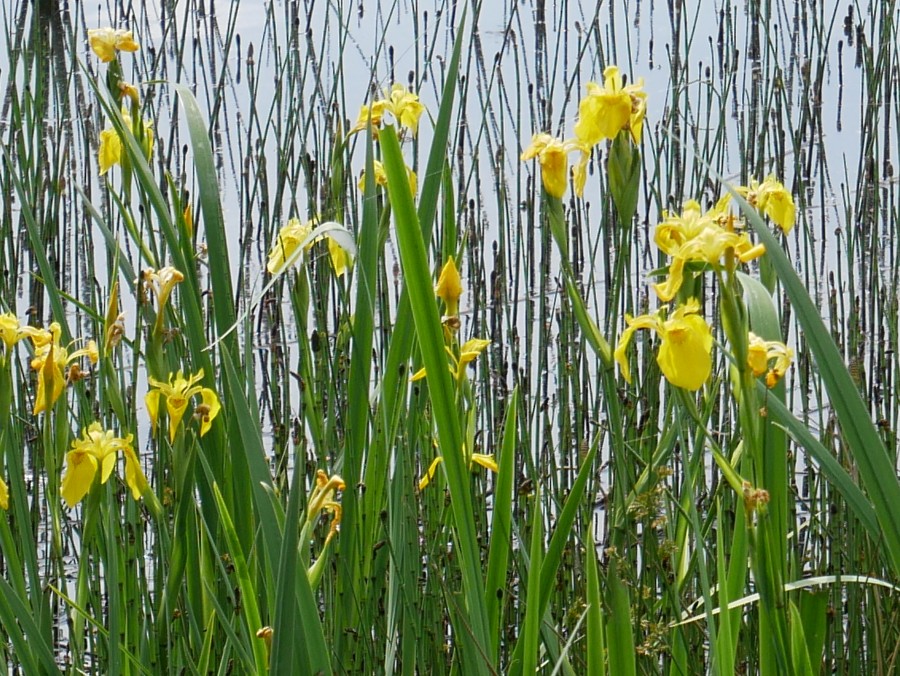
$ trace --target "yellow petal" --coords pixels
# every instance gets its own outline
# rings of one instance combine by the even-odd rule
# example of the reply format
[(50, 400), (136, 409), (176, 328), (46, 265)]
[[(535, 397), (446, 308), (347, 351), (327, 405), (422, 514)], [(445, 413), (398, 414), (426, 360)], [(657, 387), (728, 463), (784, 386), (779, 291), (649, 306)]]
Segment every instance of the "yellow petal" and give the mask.
[(492, 455), (473, 453), (471, 459), (472, 462), (481, 466), (495, 473), (499, 473), (499, 468)]
[(98, 162), (101, 176), (105, 174), (111, 167), (121, 162), (122, 150), (121, 140), (116, 130), (111, 127), (100, 132), (99, 139)]
[(694, 313), (681, 318), (675, 317), (665, 323), (665, 331), (657, 359), (659, 365), (667, 380), (674, 385), (693, 391), (701, 388), (710, 375), (712, 363), (711, 357), (712, 337), (709, 327), (703, 318)]
[[(159, 389), (151, 389), (145, 396), (145, 404), (151, 421), (152, 429), (154, 433), (158, 424), (159, 408), (159, 398), (161, 393)], [(147, 380), (153, 388), (157, 387), (156, 382), (151, 378)]]
[(97, 471), (97, 461), (91, 454), (80, 451), (71, 451), (66, 454), (67, 468), (61, 482), (61, 495), (66, 502), (69, 508), (73, 508), (87, 493), (90, 489)]
[(136, 500), (140, 499), (143, 493), (149, 486), (138, 459), (132, 448), (127, 448), (125, 451), (125, 479), (126, 483), (131, 490), (133, 498)]
[(218, 398), (216, 394), (212, 389), (206, 388), (201, 389), (202, 406), (199, 410), (202, 412), (200, 437), (204, 435), (209, 431), (212, 422), (220, 412), (221, 406)]
[(5, 481), (0, 477), (0, 506), (5, 510), (9, 510), (9, 494), (8, 487)]
[(426, 473), (419, 482), (418, 487), (420, 491), (427, 487), (433, 478), (438, 466), (443, 460), (442, 456), (438, 456), (430, 465)]

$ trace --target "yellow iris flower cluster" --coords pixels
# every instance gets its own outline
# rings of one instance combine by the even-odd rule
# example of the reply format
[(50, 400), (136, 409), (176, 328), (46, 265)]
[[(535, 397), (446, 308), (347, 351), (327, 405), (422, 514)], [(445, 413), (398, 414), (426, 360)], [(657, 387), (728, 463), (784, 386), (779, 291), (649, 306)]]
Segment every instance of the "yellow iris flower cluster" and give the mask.
[(385, 92), (385, 98), (374, 101), (369, 105), (362, 105), (357, 121), (348, 133), (348, 136), (366, 129), (371, 118), (373, 133), (377, 138), (377, 131), (383, 123), (383, 118), (386, 113), (390, 113), (400, 127), (408, 129), (414, 137), (417, 132), (418, 123), (421, 116), (426, 109), (419, 99), (418, 95), (408, 90), (402, 84), (394, 83), (390, 91)]
[(130, 489), (135, 500), (140, 499), (148, 484), (135, 451), (132, 445), (133, 435), (129, 434), (124, 438), (114, 436), (112, 431), (104, 430), (99, 422), (95, 422), (82, 432), (82, 438), (73, 441), (71, 449), (66, 455), (67, 469), (62, 479), (61, 494), (69, 507), (74, 507), (89, 491), (98, 472), (100, 473), (100, 484), (106, 483), (116, 463), (118, 452), (125, 456), (125, 481)]
[(270, 274), (277, 274), (283, 271), (289, 263), (298, 260), (296, 253), (299, 247), (303, 246), (304, 251), (309, 251), (316, 242), (326, 239), (332, 264), (335, 274), (339, 277), (345, 274), (351, 262), (350, 255), (332, 238), (325, 235), (313, 236), (317, 223), (316, 218), (303, 222), (296, 218), (292, 218), (282, 227), (274, 244), (268, 255), (267, 269)]
[(586, 86), (587, 93), (580, 103), (578, 119), (574, 129), (574, 138), (561, 140), (546, 133), (536, 133), (521, 157), (522, 161), (538, 158), (541, 168), (542, 181), (547, 194), (560, 199), (566, 191), (569, 171), (568, 155), (572, 152), (579, 152), (580, 156), (572, 171), (574, 188), (577, 196), (582, 196), (586, 180), (588, 161), (592, 147), (605, 140), (613, 140), (622, 130), (628, 130), (634, 144), (640, 144), (646, 111), (646, 94), (643, 90), (643, 79), (639, 79), (635, 84), (624, 85), (622, 75), (617, 66), (609, 66), (604, 71), (604, 85), (590, 81)]
[[(683, 285), (686, 266), (692, 263), (719, 270), (724, 257), (731, 254), (740, 262), (747, 262), (763, 255), (766, 247), (752, 242), (747, 233), (738, 231), (739, 221), (728, 209), (730, 197), (726, 195), (711, 209), (704, 212), (696, 201), (687, 201), (681, 214), (663, 213), (663, 221), (655, 227), (654, 242), (671, 259), (665, 281), (652, 285), (659, 298), (666, 303), (674, 299)], [(634, 332), (640, 329), (653, 329), (661, 338), (657, 361), (665, 377), (674, 385), (690, 390), (698, 390), (708, 378), (712, 367), (711, 352), (713, 341), (709, 325), (701, 315), (699, 302), (693, 298), (679, 305), (668, 319), (664, 310), (634, 318), (626, 315), (626, 327), (613, 354), (627, 382), (631, 381), (626, 351)], [(761, 183), (753, 181), (749, 187), (740, 187), (736, 191), (787, 232), (794, 226), (796, 215), (792, 197), (780, 182), (770, 175)], [(750, 332), (747, 365), (756, 377), (766, 374), (766, 384), (772, 388), (783, 376), (793, 359), (793, 351), (780, 341), (764, 341)]]
[[(692, 200), (686, 202), (681, 214), (663, 213), (663, 221), (655, 227), (654, 241), (661, 251), (671, 258), (667, 276), (664, 282), (652, 285), (661, 300), (668, 301), (673, 299), (683, 284), (685, 267), (689, 263), (701, 263), (717, 268), (727, 252), (733, 252), (739, 261), (745, 263), (765, 254), (765, 247), (761, 244), (754, 244), (746, 232), (738, 232), (740, 220), (729, 212), (730, 195), (726, 195), (710, 210), (703, 213), (699, 204)], [(748, 202), (770, 217), (787, 234), (795, 223), (795, 208), (791, 195), (779, 181), (770, 176), (761, 183), (753, 181), (750, 187), (741, 187), (736, 190), (746, 198)]]

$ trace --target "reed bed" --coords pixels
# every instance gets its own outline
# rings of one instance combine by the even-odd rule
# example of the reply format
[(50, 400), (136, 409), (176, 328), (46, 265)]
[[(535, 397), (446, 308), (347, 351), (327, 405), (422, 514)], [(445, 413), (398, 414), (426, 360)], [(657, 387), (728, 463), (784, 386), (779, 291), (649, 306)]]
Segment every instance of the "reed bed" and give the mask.
[(897, 54), (896, 3), (583, 3), (320, 3), (278, 0), (75, 3), (15, 0), (2, 6), (0, 269), (0, 668), (8, 673), (276, 673), (893, 674), (900, 644), (896, 585), (900, 579), (900, 488), (896, 468), (898, 348)]

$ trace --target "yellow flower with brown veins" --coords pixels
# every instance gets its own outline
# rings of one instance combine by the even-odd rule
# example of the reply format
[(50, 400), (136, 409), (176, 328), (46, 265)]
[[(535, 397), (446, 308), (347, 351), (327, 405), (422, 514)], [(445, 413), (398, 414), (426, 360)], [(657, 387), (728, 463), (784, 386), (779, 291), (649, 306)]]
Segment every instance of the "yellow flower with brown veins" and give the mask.
[[(794, 353), (792, 349), (780, 341), (766, 341), (750, 331), (748, 350), (748, 366), (756, 377), (766, 374), (766, 385), (770, 388), (775, 386), (784, 375), (793, 361)], [(774, 360), (773, 366), (769, 369), (769, 363)]]
[(575, 128), (576, 137), (586, 146), (591, 147), (605, 139), (614, 139), (622, 129), (629, 129), (634, 143), (640, 143), (643, 124), (646, 112), (646, 94), (643, 90), (643, 78), (639, 79), (636, 84), (623, 86), (623, 78), (617, 66), (609, 66), (604, 71), (604, 87), (592, 81), (586, 84), (587, 93), (580, 103), (578, 119)]
[(116, 463), (117, 453), (122, 452), (125, 458), (125, 480), (135, 500), (140, 499), (148, 484), (137, 456), (132, 446), (133, 435), (129, 434), (124, 438), (114, 436), (113, 432), (108, 430), (104, 431), (99, 422), (95, 422), (82, 432), (82, 438), (73, 441), (71, 450), (66, 454), (67, 468), (62, 480), (61, 495), (69, 507), (74, 507), (89, 491), (99, 471), (101, 484), (106, 483)]
[(625, 317), (627, 326), (616, 347), (614, 356), (626, 381), (632, 382), (626, 351), (634, 332), (640, 329), (653, 329), (661, 338), (657, 361), (666, 379), (672, 384), (692, 391), (700, 388), (710, 376), (712, 363), (711, 354), (713, 339), (709, 326), (699, 314), (699, 303), (693, 298), (677, 308), (669, 319), (663, 318), (662, 313), (648, 314), (633, 318), (629, 314)]
[(203, 379), (204, 372), (201, 368), (196, 374), (185, 379), (181, 371), (170, 375), (168, 384), (148, 377), (148, 382), (151, 388), (144, 398), (154, 432), (158, 424), (160, 396), (165, 396), (167, 413), (169, 418), (169, 433), (170, 441), (174, 442), (178, 427), (186, 411), (189, 400), (199, 394), (202, 402), (195, 406), (194, 415), (201, 422), (200, 436), (205, 435), (222, 407), (214, 390), (195, 384)]
[(133, 38), (132, 32), (121, 29), (116, 29), (109, 27), (97, 29), (88, 29), (87, 34), (91, 48), (102, 62), (112, 62), (119, 51), (132, 52), (138, 51), (140, 46)]

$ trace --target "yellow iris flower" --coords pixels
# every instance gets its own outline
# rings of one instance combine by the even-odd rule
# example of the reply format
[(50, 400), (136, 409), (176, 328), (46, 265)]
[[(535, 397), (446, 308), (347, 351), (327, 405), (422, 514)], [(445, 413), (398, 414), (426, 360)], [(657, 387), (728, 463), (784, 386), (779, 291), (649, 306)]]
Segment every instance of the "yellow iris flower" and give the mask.
[(796, 221), (796, 209), (791, 195), (782, 184), (773, 176), (768, 176), (761, 184), (752, 179), (749, 187), (740, 187), (736, 190), (747, 200), (749, 204), (765, 214), (782, 229), (785, 234), (789, 233)]
[(219, 413), (221, 406), (216, 393), (211, 389), (196, 384), (204, 377), (204, 372), (201, 368), (196, 374), (185, 379), (180, 371), (175, 375), (171, 374), (167, 384), (148, 377), (148, 382), (151, 388), (145, 397), (145, 403), (152, 422), (153, 430), (157, 427), (159, 416), (159, 399), (163, 394), (166, 398), (166, 407), (169, 419), (169, 440), (174, 442), (177, 429), (186, 411), (189, 400), (199, 394), (202, 402), (195, 406), (194, 417), (199, 419), (201, 423), (200, 436), (205, 435), (211, 427), (211, 423)]
[(102, 62), (109, 62), (115, 59), (117, 52), (121, 51), (132, 52), (138, 51), (140, 47), (138, 43), (134, 41), (132, 32), (120, 29), (114, 29), (110, 27), (96, 29), (88, 29), (87, 34), (91, 48)]
[(61, 495), (69, 507), (74, 507), (88, 492), (93, 484), (95, 476), (100, 472), (100, 484), (106, 483), (116, 463), (117, 453), (122, 452), (125, 458), (125, 480), (135, 500), (139, 499), (148, 485), (137, 456), (132, 446), (133, 434), (124, 438), (116, 437), (112, 431), (104, 431), (100, 423), (95, 422), (82, 432), (82, 438), (73, 441), (71, 450), (66, 454), (67, 468), (62, 480)]
[(296, 252), (302, 244), (305, 251), (309, 251), (315, 243), (324, 238), (327, 239), (329, 252), (333, 268), (337, 276), (343, 275), (349, 267), (351, 259), (347, 253), (334, 239), (323, 234), (317, 237), (309, 238), (317, 224), (316, 218), (302, 223), (298, 218), (292, 218), (280, 231), (275, 244), (268, 254), (267, 269), (273, 275), (282, 272), (289, 261), (294, 263), (297, 259)]
[[(94, 365), (99, 359), (99, 351), (96, 342), (90, 339), (85, 347), (69, 354), (68, 349), (60, 345), (61, 327), (54, 321), (47, 330), (30, 327), (20, 327), (19, 331), (20, 335), (30, 337), (34, 346), (34, 355), (31, 362), (32, 369), (38, 372), (38, 383), (33, 413), (36, 415), (54, 405), (61, 395), (67, 384), (81, 379), (83, 375), (77, 360), (86, 357)], [(68, 375), (62, 373), (68, 366)]]
[[(458, 358), (449, 346), (444, 347), (450, 359), (448, 366), (450, 372), (456, 380), (462, 380), (465, 376), (465, 367), (477, 358), (492, 341), (486, 339), (472, 338), (465, 342), (460, 348), (460, 354)], [(421, 380), (427, 376), (426, 369), (422, 368), (413, 375), (410, 379), (411, 382)]]
[[(374, 160), (373, 164), (374, 170), (375, 182), (376, 186), (381, 186), (387, 189), (388, 180), (382, 161)], [(417, 193), (417, 175), (410, 167), (406, 166), (408, 181), (412, 196)], [(359, 180), (358, 185), (359, 190), (364, 192), (365, 188), (366, 174), (364, 170)]]
[(646, 113), (646, 94), (643, 90), (643, 78), (639, 79), (636, 84), (624, 86), (622, 74), (616, 66), (609, 66), (604, 71), (604, 87), (592, 81), (586, 84), (587, 94), (580, 102), (578, 120), (575, 127), (575, 134), (579, 141), (588, 147), (592, 147), (605, 139), (614, 139), (622, 129), (628, 129), (635, 144), (641, 141), (643, 123)]
[(408, 90), (401, 84), (395, 83), (389, 92), (384, 93), (386, 98), (377, 100), (368, 105), (362, 106), (356, 123), (348, 133), (348, 136), (366, 129), (370, 119), (374, 134), (377, 138), (377, 129), (381, 126), (384, 114), (389, 111), (395, 119), (397, 124), (410, 130), (412, 135), (416, 135), (419, 118), (425, 110), (425, 106), (419, 101), (418, 95)]
[[(100, 132), (99, 138), (98, 161), (101, 176), (105, 175), (115, 164), (121, 164), (123, 149), (122, 140), (115, 128), (109, 127)], [(145, 156), (149, 159), (152, 155), (154, 141), (153, 122), (145, 119), (143, 123), (143, 148)], [(132, 120), (127, 108), (122, 108), (122, 116), (126, 127), (131, 133), (132, 127)]]
[[(748, 366), (756, 377), (766, 374), (766, 385), (770, 388), (775, 386), (784, 375), (793, 361), (794, 353), (792, 349), (780, 341), (766, 341), (750, 331), (748, 350)], [(773, 367), (769, 369), (769, 363), (774, 360)]]
[[(499, 468), (492, 455), (488, 455), (476, 453), (473, 453), (467, 458), (470, 471), (475, 464), (479, 465), (495, 473), (499, 473)], [(425, 474), (419, 482), (418, 487), (420, 491), (427, 487), (433, 479), (439, 465), (444, 459), (439, 455), (431, 464)], [(467, 450), (463, 447), (464, 455)]]
[(732, 250), (741, 262), (747, 262), (764, 254), (766, 249), (762, 244), (754, 245), (746, 233), (736, 233), (730, 228), (723, 227), (720, 223), (733, 221), (724, 210), (724, 200), (708, 212), (702, 214), (698, 202), (692, 200), (685, 203), (683, 215), (664, 214), (665, 220), (657, 226), (654, 239), (659, 249), (672, 258), (666, 280), (653, 286), (662, 301), (671, 301), (682, 285), (685, 264), (689, 262), (701, 262), (718, 266), (726, 251)]
[(692, 391), (700, 388), (710, 376), (712, 363), (711, 354), (713, 339), (709, 326), (699, 314), (699, 303), (692, 299), (677, 308), (670, 318), (664, 320), (660, 313), (636, 317), (626, 316), (626, 328), (619, 340), (614, 353), (615, 358), (626, 381), (632, 382), (626, 351), (634, 332), (639, 329), (652, 329), (661, 337), (657, 361), (666, 379), (672, 384)]
[(521, 161), (527, 161), (537, 157), (541, 167), (541, 176), (543, 185), (548, 194), (559, 199), (565, 194), (568, 183), (568, 154), (573, 151), (581, 151), (581, 158), (574, 169), (573, 176), (575, 191), (578, 196), (582, 196), (586, 178), (586, 170), (589, 151), (587, 147), (576, 139), (571, 139), (564, 141), (553, 137), (546, 133), (538, 133), (533, 136), (530, 144), (521, 155)]

